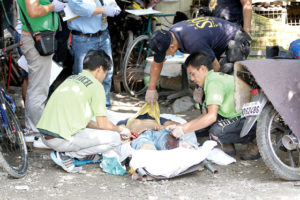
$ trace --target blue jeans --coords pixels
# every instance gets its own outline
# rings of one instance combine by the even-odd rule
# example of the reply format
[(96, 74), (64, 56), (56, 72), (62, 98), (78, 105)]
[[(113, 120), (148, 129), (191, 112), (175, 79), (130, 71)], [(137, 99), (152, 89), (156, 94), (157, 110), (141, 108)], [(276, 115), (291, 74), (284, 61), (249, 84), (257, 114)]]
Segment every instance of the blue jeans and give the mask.
[(163, 129), (158, 131), (153, 130), (149, 130), (145, 131), (139, 135), (139, 137), (135, 139), (133, 139), (131, 144), (132, 148), (136, 149), (136, 150), (140, 149), (143, 144), (148, 144), (153, 146), (158, 150), (167, 150), (167, 135), (172, 131), (170, 130)]
[(256, 126), (253, 127), (247, 135), (241, 138), (240, 133), (243, 127), (244, 123), (246, 119), (245, 118), (235, 117), (231, 119), (228, 119), (218, 115), (217, 121), (210, 126), (206, 128), (196, 131), (196, 134), (206, 136), (207, 132), (217, 137), (218, 137), (219, 141), (223, 143), (238, 143), (245, 144), (253, 140), (255, 137)]
[(72, 35), (72, 47), (71, 52), (73, 55), (74, 59), (73, 74), (77, 74), (81, 72), (83, 68), (83, 61), (85, 56), (89, 50), (97, 50), (101, 49), (105, 51), (108, 56), (110, 56), (112, 65), (105, 78), (102, 84), (103, 84), (106, 96), (106, 107), (109, 108), (111, 107), (110, 98), (111, 80), (112, 82), (113, 69), (112, 54), (110, 37), (108, 29), (102, 33), (100, 37), (88, 37), (77, 35)]

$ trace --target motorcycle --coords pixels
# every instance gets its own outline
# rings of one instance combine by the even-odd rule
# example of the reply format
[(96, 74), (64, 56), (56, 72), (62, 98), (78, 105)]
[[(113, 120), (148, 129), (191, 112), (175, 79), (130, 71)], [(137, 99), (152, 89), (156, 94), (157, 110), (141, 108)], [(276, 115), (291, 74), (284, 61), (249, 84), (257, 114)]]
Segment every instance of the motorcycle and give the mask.
[(277, 176), (285, 180), (300, 180), (300, 125), (299, 121), (300, 117), (300, 60), (284, 59), (266, 59), (262, 60), (250, 60), (237, 62), (234, 67), (235, 87), (235, 96), (236, 110), (242, 110), (242, 117), (247, 117), (239, 137), (245, 137), (253, 127), (256, 126), (256, 138), (259, 151), (262, 158), (267, 167)]

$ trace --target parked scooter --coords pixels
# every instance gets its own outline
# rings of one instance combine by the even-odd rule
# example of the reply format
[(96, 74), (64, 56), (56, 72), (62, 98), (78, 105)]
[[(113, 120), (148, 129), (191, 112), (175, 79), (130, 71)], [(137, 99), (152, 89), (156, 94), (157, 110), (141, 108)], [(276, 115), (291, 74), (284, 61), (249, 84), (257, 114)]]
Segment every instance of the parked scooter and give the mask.
[(247, 117), (240, 135), (242, 137), (248, 134), (252, 127), (256, 125), (256, 138), (258, 147), (263, 160), (269, 169), (282, 179), (289, 180), (300, 180), (300, 126), (299, 122), (300, 116), (300, 60), (274, 59), (267, 59), (263, 60), (251, 60), (239, 62), (235, 64), (235, 76), (236, 90), (235, 95), (236, 109), (242, 110), (242, 117)]

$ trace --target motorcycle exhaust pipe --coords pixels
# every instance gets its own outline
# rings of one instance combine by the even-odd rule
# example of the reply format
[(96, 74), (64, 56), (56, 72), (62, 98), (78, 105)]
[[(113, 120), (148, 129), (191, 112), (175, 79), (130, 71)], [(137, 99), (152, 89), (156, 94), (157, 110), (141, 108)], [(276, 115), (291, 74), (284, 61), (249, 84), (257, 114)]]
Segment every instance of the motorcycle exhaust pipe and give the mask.
[(282, 139), (282, 143), (287, 150), (294, 150), (298, 147), (299, 149), (299, 142), (297, 138), (295, 136), (291, 135), (284, 135)]

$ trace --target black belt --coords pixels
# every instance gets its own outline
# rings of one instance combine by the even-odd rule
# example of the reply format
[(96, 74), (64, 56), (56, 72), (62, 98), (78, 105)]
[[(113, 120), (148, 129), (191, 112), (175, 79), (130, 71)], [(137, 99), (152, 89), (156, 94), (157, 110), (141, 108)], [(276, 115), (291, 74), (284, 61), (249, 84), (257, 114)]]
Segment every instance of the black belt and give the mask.
[(79, 31), (73, 30), (70, 32), (74, 35), (78, 35), (86, 37), (99, 37), (104, 31), (101, 30), (95, 33), (83, 33)]

